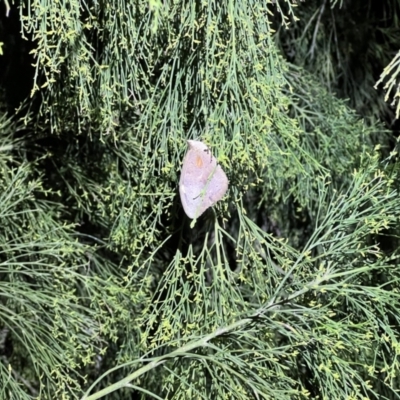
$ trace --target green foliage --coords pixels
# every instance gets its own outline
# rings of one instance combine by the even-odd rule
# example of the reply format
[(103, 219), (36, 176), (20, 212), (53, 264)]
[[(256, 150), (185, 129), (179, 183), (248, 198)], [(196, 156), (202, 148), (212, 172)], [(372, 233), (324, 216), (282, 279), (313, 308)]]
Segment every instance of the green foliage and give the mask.
[[(147, 317), (144, 342), (149, 344), (149, 354), (142, 368), (138, 359), (129, 363), (136, 371), (123, 380), (104, 390), (103, 395), (128, 384), (158, 393), (164, 393), (162, 398), (231, 398), (246, 399), (254, 396), (269, 399), (305, 398), (319, 394), (323, 398), (373, 398), (380, 395), (391, 399), (399, 383), (397, 354), (399, 350), (398, 329), (399, 280), (398, 251), (386, 256), (373, 236), (399, 223), (400, 207), (397, 192), (393, 189), (390, 178), (380, 171), (376, 155), (364, 155), (362, 162), (363, 168), (354, 172), (347, 190), (338, 191), (326, 180), (319, 180), (318, 187), (320, 203), (311, 237), (301, 250), (294, 249), (283, 240), (266, 233), (247, 217), (242, 214), (238, 238), (233, 238), (216, 222), (205, 239), (200, 253), (191, 245), (185, 254), (178, 253), (168, 266), (157, 288), (155, 301), (145, 313)], [(236, 247), (236, 269), (232, 270), (231, 258), (227, 250), (232, 241)], [(95, 395), (84, 398), (96, 399)]]
[[(35, 124), (22, 108), (25, 126), (1, 120), (0, 173), (0, 255), (1, 277), (0, 350), (1, 398), (22, 399), (40, 398), (125, 399), (137, 398), (178, 399), (392, 399), (399, 398), (399, 229), (400, 203), (398, 189), (400, 178), (396, 148), (388, 150), (387, 133), (377, 119), (381, 112), (364, 109), (368, 125), (344, 102), (333, 95), (339, 68), (325, 38), (338, 33), (327, 23), (322, 31), (321, 8), (294, 2), (160, 2), (156, 1), (66, 2), (34, 0), (19, 9), (24, 33), (35, 39), (33, 94), (42, 96)], [(190, 227), (177, 198), (177, 184), (187, 138), (200, 138), (211, 147), (230, 179), (228, 196)], [(295, 63), (289, 64), (279, 52), (275, 40), (280, 37), (280, 47), (296, 49)], [(346, 91), (358, 111), (358, 96), (372, 88), (368, 78), (358, 92)], [(315, 58), (307, 58), (307, 40), (312, 40)], [(319, 67), (325, 62), (333, 64), (328, 73)], [(274, 35), (273, 26), (287, 29)], [(300, 27), (315, 23), (314, 31)], [(381, 148), (389, 157), (381, 160)]]
[[(277, 31), (276, 42), (291, 62), (308, 70), (324, 85), (333, 93), (344, 99), (348, 99), (351, 106), (368, 121), (384, 120), (390, 126), (393, 122), (394, 116), (392, 108), (385, 101), (382, 90), (376, 90), (375, 86), (381, 74), (381, 80), (386, 77), (390, 69), (396, 66), (396, 59), (391, 59), (398, 50), (398, 37), (400, 4), (396, 0), (381, 3), (361, 0), (341, 1), (328, 0), (320, 1), (311, 0), (303, 3), (297, 8), (296, 13), (298, 20), (289, 29), (285, 29), (281, 26), (276, 26)], [(385, 88), (390, 87), (390, 79)]]
[(393, 98), (393, 102), (390, 104), (396, 106), (396, 118), (399, 118), (400, 114), (400, 101), (399, 103), (400, 91), (398, 85), (396, 84), (399, 73), (400, 57), (400, 53), (398, 53), (384, 70), (375, 86), (375, 88), (387, 78), (387, 82), (385, 83), (384, 88), (386, 91), (385, 101), (389, 101), (388, 100), (391, 95)]
[(48, 200), (56, 194), (44, 187), (43, 176), (37, 176), (37, 162), (20, 161), (28, 149), (22, 147), (22, 142), (11, 138), (17, 127), (3, 117), (1, 122), (2, 142), (0, 153), (0, 205), (1, 228), (0, 237), (1, 311), (0, 315), (1, 337), (1, 398), (7, 399), (54, 398), (70, 398), (68, 393), (78, 393), (85, 380), (84, 374), (88, 365), (92, 371), (94, 358), (103, 356), (107, 348), (107, 341), (114, 341), (118, 338), (117, 331), (129, 317), (129, 311), (123, 305), (128, 301), (131, 307), (139, 298), (119, 286), (120, 275), (115, 265), (101, 254), (101, 245), (90, 243), (77, 232), (77, 226), (62, 218), (63, 204)]

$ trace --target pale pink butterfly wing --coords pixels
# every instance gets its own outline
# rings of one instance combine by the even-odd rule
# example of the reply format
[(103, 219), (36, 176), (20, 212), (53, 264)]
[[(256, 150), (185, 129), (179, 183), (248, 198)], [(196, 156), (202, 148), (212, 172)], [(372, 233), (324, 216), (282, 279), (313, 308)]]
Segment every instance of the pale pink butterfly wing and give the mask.
[(188, 140), (189, 149), (184, 159), (181, 174), (179, 187), (181, 200), (184, 210), (189, 218), (198, 218), (207, 209), (223, 198), (228, 188), (228, 180), (225, 173), (217, 162), (216, 158), (212, 156), (211, 152), (205, 144), (199, 141)]

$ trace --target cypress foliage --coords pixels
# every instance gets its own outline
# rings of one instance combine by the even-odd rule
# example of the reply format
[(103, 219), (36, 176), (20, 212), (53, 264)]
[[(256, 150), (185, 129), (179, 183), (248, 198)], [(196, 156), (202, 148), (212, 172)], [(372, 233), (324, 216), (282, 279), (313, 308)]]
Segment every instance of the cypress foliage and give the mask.
[[(370, 7), (361, 26), (361, 2), (232, 1), (172, 2), (149, 0), (96, 2), (34, 0), (13, 3), (6, 0), (0, 27), (4, 66), (0, 66), (3, 108), (0, 119), (0, 399), (283, 399), (395, 399), (399, 397), (400, 314), (399, 221), (400, 214), (398, 141), (387, 127), (394, 114), (374, 85), (397, 50), (392, 36), (397, 26), (398, 4), (394, 0), (383, 7), (393, 25), (384, 19), (381, 36), (371, 34), (377, 18)], [(179, 175), (187, 139), (200, 139), (209, 145), (230, 179), (228, 196), (193, 223), (184, 214), (178, 196)], [(353, 46), (365, 62), (353, 66), (352, 37), (366, 46)], [(16, 89), (18, 71), (25, 71), (22, 91)], [(368, 44), (361, 32), (370, 34)], [(346, 22), (350, 15), (355, 27)]]

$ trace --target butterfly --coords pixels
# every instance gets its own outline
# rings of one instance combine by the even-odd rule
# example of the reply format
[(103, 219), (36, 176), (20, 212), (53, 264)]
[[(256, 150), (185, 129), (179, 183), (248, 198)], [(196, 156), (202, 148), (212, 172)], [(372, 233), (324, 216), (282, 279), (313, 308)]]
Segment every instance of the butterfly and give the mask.
[(210, 207), (223, 198), (228, 188), (228, 179), (225, 173), (207, 146), (202, 141), (188, 140), (188, 145), (189, 149), (184, 158), (181, 173), (179, 187), (181, 202), (187, 216), (192, 219), (197, 218), (202, 214)]

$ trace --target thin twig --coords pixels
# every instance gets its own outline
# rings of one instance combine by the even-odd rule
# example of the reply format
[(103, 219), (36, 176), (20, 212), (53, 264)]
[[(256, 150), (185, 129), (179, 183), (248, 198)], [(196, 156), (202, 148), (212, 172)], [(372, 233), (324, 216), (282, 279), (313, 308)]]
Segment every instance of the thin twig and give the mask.
[(9, 13), (11, 8), (10, 7), (9, 2), (8, 4), (8, 0), (4, 0), (5, 5), (6, 9), (6, 14), (5, 12), (6, 17), (9, 17)]
[(325, 0), (321, 8), (316, 24), (314, 31), (312, 43), (308, 54), (312, 55), (311, 56), (311, 60), (314, 56), (314, 52), (316, 43), (316, 39), (320, 22), (322, 15), (324, 11), (327, 0)]

